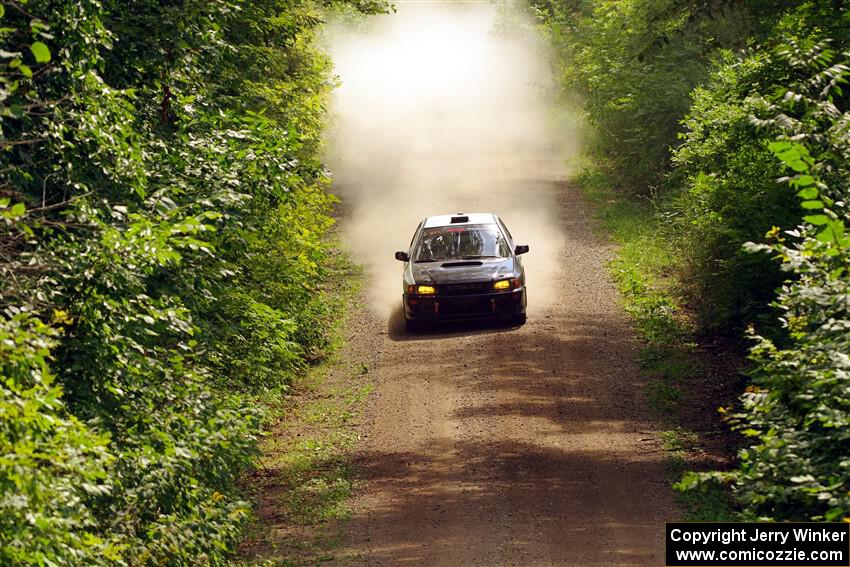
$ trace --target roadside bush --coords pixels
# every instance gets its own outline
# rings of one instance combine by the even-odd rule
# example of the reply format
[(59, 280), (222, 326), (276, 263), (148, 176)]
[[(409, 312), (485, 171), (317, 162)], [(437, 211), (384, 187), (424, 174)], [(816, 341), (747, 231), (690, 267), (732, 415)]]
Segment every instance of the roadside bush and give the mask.
[(783, 163), (788, 175), (780, 179), (787, 192), (795, 193), (806, 213), (800, 225), (783, 231), (776, 227), (768, 232), (769, 243), (747, 244), (750, 252), (771, 254), (789, 277), (781, 288), (776, 302), (789, 340), (783, 345), (752, 332), (756, 343), (751, 352), (753, 383), (742, 397), (742, 409), (731, 416), (732, 423), (750, 441), (740, 454), (740, 468), (733, 472), (692, 475), (684, 480), (683, 489), (718, 480), (731, 483), (744, 517), (779, 520), (835, 521), (850, 514), (850, 393), (847, 382), (850, 375), (850, 312), (847, 299), (850, 295), (850, 244), (848, 200), (850, 188), (847, 158), (850, 154), (848, 98), (844, 90), (850, 76), (850, 56), (836, 54), (825, 41), (797, 40), (779, 50), (775, 58), (786, 66), (795, 83), (775, 90), (773, 96), (761, 101), (759, 115), (752, 118), (757, 125), (781, 132), (769, 148)]
[(610, 169), (609, 174), (622, 191), (646, 194), (661, 185), (670, 163), (670, 148), (676, 145), (681, 120), (690, 108), (690, 91), (708, 77), (712, 54), (719, 46), (736, 44), (753, 26), (746, 7), (722, 2), (715, 7), (696, 2), (631, 0), (600, 0), (575, 3), (556, 0), (532, 2), (557, 50), (563, 87), (571, 99), (578, 96), (590, 127), (589, 140), (591, 153), (600, 154)]
[[(239, 477), (253, 462), (262, 416), (251, 395), (285, 387), (322, 347), (329, 310), (322, 300), (331, 199), (325, 192), (325, 171), (318, 157), (330, 63), (311, 43), (320, 20), (317, 6), (310, 1), (31, 0), (0, 3), (0, 282), (0, 564), (73, 565), (225, 565), (250, 509), (236, 488)], [(350, 2), (354, 9), (377, 10), (381, 3)]]
[(751, 321), (766, 323), (771, 320), (770, 305), (783, 278), (779, 269), (768, 258), (747, 253), (741, 246), (744, 242), (760, 239), (774, 225), (788, 226), (799, 218), (799, 208), (793, 195), (774, 181), (782, 170), (767, 148), (771, 133), (752, 124), (751, 118), (758, 105), (757, 94), (769, 91), (782, 69), (759, 51), (743, 56), (728, 51), (723, 53), (710, 80), (693, 92), (693, 106), (684, 122), (683, 144), (673, 154), (674, 170), (670, 185), (681, 187), (674, 203), (677, 243), (687, 261), (682, 275), (691, 287), (703, 329), (714, 331), (740, 330)]
[[(850, 6), (829, 0), (726, 2), (629, 2), (534, 0), (533, 4), (555, 47), (568, 101), (580, 104), (588, 122), (594, 160), (607, 167), (622, 194), (651, 194), (669, 225), (658, 228), (656, 238), (672, 235), (685, 263), (675, 275), (686, 283), (690, 304), (698, 307), (702, 329), (734, 336), (752, 324), (752, 381), (731, 421), (746, 438), (738, 471), (687, 476), (679, 486), (692, 488), (716, 480), (731, 484), (743, 518), (835, 520), (850, 514), (848, 436), (848, 290), (848, 158), (847, 80), (850, 36), (845, 32)], [(650, 300), (642, 309), (652, 312), (670, 311)], [(642, 296), (647, 291), (637, 286), (624, 292)]]
[(0, 369), (3, 379), (0, 389), (0, 516), (0, 532), (3, 536), (0, 548), (0, 563), (7, 565), (34, 563), (46, 564), (60, 560), (91, 564), (120, 556), (114, 540), (100, 533), (91, 507), (87, 504), (93, 496), (110, 492), (112, 488), (105, 472), (114, 459), (108, 450), (109, 435), (94, 432), (64, 410), (61, 391), (49, 369), (50, 353), (60, 333), (27, 312), (13, 309), (13, 314), (0, 317)]
[(766, 55), (787, 36), (813, 30), (840, 29), (846, 9), (830, 1), (671, 2), (587, 0), (579, 3), (556, 0), (533, 0), (533, 5), (557, 53), (556, 61), (566, 99), (586, 116), (588, 152), (623, 193), (652, 197), (665, 219), (669, 219), (684, 261), (679, 276), (690, 287), (689, 302), (699, 312), (702, 331), (737, 334), (749, 321), (766, 325), (773, 319), (769, 306), (782, 279), (777, 267), (764, 258), (743, 253), (741, 245), (760, 236), (773, 225), (785, 226), (799, 214), (794, 198), (770, 181), (780, 174), (764, 143), (776, 133), (758, 129), (749, 121), (755, 98), (768, 95), (785, 70)]

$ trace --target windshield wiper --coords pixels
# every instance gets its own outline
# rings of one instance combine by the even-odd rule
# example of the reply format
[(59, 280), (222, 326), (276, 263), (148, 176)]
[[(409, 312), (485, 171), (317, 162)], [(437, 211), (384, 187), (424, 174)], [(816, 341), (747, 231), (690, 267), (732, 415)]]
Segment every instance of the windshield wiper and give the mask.
[(439, 261), (431, 258), (421, 258), (423, 259), (418, 259), (413, 262), (416, 263), (421, 263), (435, 262)]
[(462, 259), (476, 259), (495, 258), (500, 258), (500, 256), (490, 255), (466, 255), (468, 256), (463, 256), (459, 258)]

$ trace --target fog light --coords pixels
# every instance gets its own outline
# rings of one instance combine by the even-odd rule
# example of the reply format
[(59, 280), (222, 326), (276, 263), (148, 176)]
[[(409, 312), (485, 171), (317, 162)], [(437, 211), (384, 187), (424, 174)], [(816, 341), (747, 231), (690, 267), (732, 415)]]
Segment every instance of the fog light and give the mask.
[(431, 295), (435, 294), (435, 288), (432, 286), (419, 285), (421, 286), (417, 286), (417, 293), (421, 295)]
[(493, 289), (498, 290), (507, 290), (511, 288), (511, 281), (509, 280), (500, 280), (493, 283)]

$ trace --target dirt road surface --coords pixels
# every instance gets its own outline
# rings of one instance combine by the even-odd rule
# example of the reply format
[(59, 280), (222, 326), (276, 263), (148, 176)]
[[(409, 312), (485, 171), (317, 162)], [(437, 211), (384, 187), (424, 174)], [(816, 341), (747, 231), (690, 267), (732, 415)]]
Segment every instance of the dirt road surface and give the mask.
[[(636, 345), (604, 266), (611, 250), (593, 234), (587, 206), (576, 189), (562, 180), (537, 184), (557, 207), (564, 240), (549, 297), (545, 311), (533, 313), (523, 328), (475, 326), (451, 327), (432, 334), (406, 335), (399, 311), (389, 319), (373, 314), (361, 321), (352, 341), (373, 352), (375, 391), (367, 403), (354, 462), (363, 481), (355, 494), (347, 538), (336, 554), (345, 564), (395, 566), (662, 566), (664, 521), (675, 520), (676, 512), (665, 476), (664, 454), (645, 399), (644, 382), (635, 363)], [(536, 301), (533, 282), (529, 283), (529, 303)]]

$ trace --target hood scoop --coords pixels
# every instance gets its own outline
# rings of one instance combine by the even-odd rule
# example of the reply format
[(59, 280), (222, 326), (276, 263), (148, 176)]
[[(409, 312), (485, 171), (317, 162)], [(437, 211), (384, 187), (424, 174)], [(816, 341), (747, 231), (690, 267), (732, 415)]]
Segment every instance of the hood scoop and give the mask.
[(446, 262), (441, 264), (441, 267), (446, 268), (464, 267), (481, 266), (484, 264), (480, 261), (457, 261), (455, 262)]

